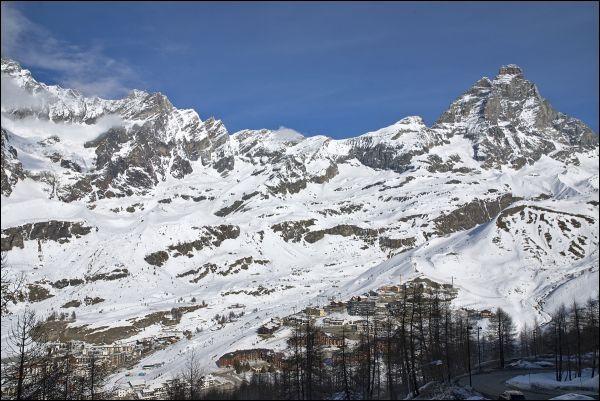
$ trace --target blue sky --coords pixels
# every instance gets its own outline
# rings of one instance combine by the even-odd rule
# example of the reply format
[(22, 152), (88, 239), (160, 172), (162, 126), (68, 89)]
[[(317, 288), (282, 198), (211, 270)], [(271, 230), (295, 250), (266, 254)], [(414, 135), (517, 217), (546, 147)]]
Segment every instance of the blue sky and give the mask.
[(421, 115), (429, 125), (464, 91), (481, 76), (494, 76), (501, 64), (517, 63), (556, 109), (582, 119), (598, 133), (598, 6), (597, 2), (499, 3), (410, 3), (368, 2), (297, 3), (276, 2), (254, 3), (189, 3), (185, 2), (125, 3), (68, 3), (2, 2), (2, 54), (18, 60), (43, 81), (78, 88), (88, 94), (118, 98), (134, 87), (166, 94), (176, 107), (196, 109), (203, 119), (212, 115), (222, 119), (231, 132), (245, 128), (267, 128), (290, 127), (307, 135), (323, 134), (339, 138), (353, 136), (394, 123), (407, 115)]

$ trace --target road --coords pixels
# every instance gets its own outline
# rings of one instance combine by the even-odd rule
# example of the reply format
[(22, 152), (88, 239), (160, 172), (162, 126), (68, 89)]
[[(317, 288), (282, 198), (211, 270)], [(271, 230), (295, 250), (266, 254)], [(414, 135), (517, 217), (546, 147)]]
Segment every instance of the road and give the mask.
[[(497, 399), (500, 394), (506, 390), (513, 389), (504, 383), (511, 378), (520, 375), (526, 375), (530, 373), (554, 372), (550, 370), (537, 369), (533, 370), (513, 369), (506, 370), (501, 370), (481, 373), (472, 375), (473, 389), (488, 398), (493, 399)], [(528, 400), (546, 400), (567, 393), (578, 393), (578, 391), (552, 390), (520, 390)], [(461, 386), (469, 386), (469, 377), (467, 376), (457, 380)]]

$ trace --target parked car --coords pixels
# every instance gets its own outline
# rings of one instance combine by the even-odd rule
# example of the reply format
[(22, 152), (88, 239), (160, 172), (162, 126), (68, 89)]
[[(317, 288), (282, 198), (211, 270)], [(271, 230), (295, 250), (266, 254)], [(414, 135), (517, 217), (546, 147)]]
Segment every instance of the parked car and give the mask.
[(499, 396), (499, 400), (526, 400), (526, 399), (522, 392), (515, 390), (506, 390)]

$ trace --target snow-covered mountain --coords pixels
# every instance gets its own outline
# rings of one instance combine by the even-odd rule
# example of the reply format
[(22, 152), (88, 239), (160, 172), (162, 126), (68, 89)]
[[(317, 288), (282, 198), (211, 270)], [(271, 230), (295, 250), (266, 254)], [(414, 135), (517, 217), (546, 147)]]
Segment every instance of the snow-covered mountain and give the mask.
[[(428, 128), (420, 117), (407, 117), (390, 126), (351, 139), (337, 140), (322, 136), (304, 137), (292, 130), (244, 130), (230, 135), (222, 121), (212, 118), (202, 121), (194, 110), (177, 110), (164, 95), (135, 91), (120, 101), (84, 97), (76, 91), (39, 83), (15, 61), (2, 60), (2, 215), (1, 249), (7, 252), (7, 269), (12, 278), (25, 273), (24, 297), (11, 307), (13, 313), (29, 304), (42, 314), (76, 311), (77, 321), (63, 325), (56, 336), (108, 342), (126, 338), (143, 338), (167, 329), (161, 321), (175, 306), (184, 314), (167, 328), (192, 331), (191, 337), (145, 359), (168, 362), (158, 373), (170, 371), (182, 360), (176, 355), (194, 346), (203, 352), (207, 369), (226, 351), (256, 346), (276, 347), (257, 338), (256, 327), (272, 318), (333, 297), (341, 299), (378, 287), (423, 276), (442, 283), (453, 282), (459, 290), (456, 305), (481, 309), (502, 306), (519, 322), (548, 319), (547, 311), (562, 301), (582, 300), (598, 292), (598, 159), (598, 136), (582, 122), (555, 111), (516, 65), (503, 66), (495, 79), (482, 78), (451, 104), (434, 125)], [(242, 303), (245, 315), (221, 328), (212, 318), (239, 309)], [(12, 317), (2, 317), (3, 337)]]

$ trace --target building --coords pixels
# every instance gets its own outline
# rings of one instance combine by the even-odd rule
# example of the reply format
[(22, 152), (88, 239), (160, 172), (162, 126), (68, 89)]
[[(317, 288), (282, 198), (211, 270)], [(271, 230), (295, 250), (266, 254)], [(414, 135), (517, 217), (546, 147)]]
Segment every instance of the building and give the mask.
[(327, 313), (326, 312), (323, 308), (313, 307), (308, 307), (303, 311), (309, 316), (321, 317), (326, 316)]
[(387, 293), (397, 294), (401, 292), (402, 291), (402, 287), (397, 285), (390, 285), (388, 286), (384, 286), (380, 288), (379, 289), (380, 292)]
[(342, 347), (344, 344), (344, 340), (340, 337), (336, 337), (319, 331), (320, 332), (317, 332), (315, 338), (317, 345), (321, 345), (331, 347)]
[(338, 313), (345, 312), (346, 310), (346, 303), (342, 302), (338, 302), (332, 301), (327, 305), (323, 308), (325, 312), (330, 314), (333, 313)]
[(261, 326), (257, 329), (257, 333), (261, 335), (272, 335), (280, 328), (280, 324), (277, 323), (273, 321), (271, 321)]
[(255, 348), (257, 349), (239, 350), (227, 353), (222, 356), (218, 359), (216, 363), (218, 367), (233, 367), (236, 363), (265, 361), (268, 362), (273, 358), (274, 351), (269, 349)]
[(345, 321), (344, 319), (329, 318), (325, 318), (322, 323), (326, 326), (334, 326), (339, 327), (344, 325)]
[(353, 322), (356, 327), (356, 331), (359, 333), (363, 333), (367, 332), (371, 327), (372, 329), (372, 324), (371, 322), (367, 322), (367, 320), (358, 320)]
[(291, 326), (304, 325), (309, 323), (310, 322), (310, 318), (304, 315), (300, 314), (294, 314), (296, 315), (285, 316), (283, 320), (283, 324)]
[(493, 313), (489, 310), (486, 309), (479, 312), (479, 316), (482, 318), (489, 318), (493, 317)]
[(375, 301), (371, 301), (358, 297), (356, 297), (349, 301), (347, 305), (347, 311), (349, 315), (354, 316), (363, 316), (372, 315), (375, 313), (376, 305)]

